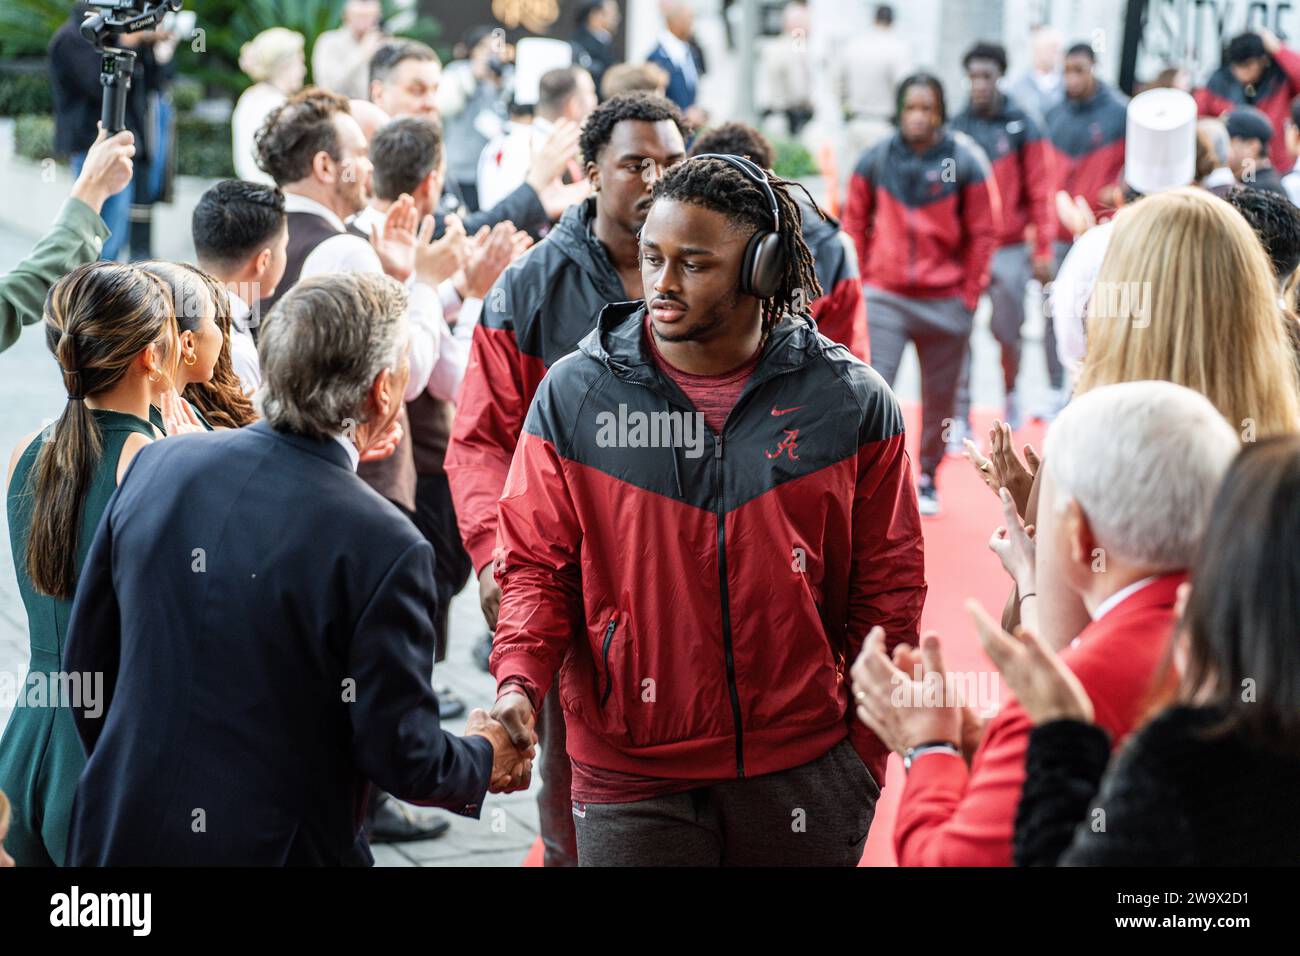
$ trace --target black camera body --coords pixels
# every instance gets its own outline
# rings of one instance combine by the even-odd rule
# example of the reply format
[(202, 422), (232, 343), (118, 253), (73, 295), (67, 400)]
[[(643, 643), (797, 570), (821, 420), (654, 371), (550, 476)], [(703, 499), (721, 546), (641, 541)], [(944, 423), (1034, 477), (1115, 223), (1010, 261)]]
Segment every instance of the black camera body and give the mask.
[(183, 0), (90, 0), (90, 5), (102, 11), (88, 16), (79, 28), (82, 34), (102, 55), (100, 82), (104, 89), (101, 113), (101, 124), (110, 135), (124, 129), (127, 98), (130, 91), (136, 56), (135, 51), (106, 46), (108, 35), (136, 32), (156, 27), (166, 14), (179, 12)]

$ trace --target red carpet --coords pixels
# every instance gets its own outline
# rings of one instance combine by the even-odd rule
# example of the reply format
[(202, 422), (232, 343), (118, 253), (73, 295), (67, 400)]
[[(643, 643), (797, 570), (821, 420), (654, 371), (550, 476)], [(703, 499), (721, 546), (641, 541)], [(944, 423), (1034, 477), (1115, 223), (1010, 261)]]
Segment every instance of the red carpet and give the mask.
[[(923, 629), (936, 631), (943, 640), (945, 668), (952, 671), (994, 671), (983, 653), (963, 605), (968, 597), (979, 599), (996, 618), (999, 614), (1010, 587), (1009, 580), (986, 544), (994, 528), (1001, 523), (1000, 505), (964, 458), (948, 458), (939, 475), (942, 515), (924, 520), (928, 596), (922, 622)], [(891, 756), (886, 781), (861, 864), (867, 866), (896, 866), (892, 833), (904, 778), (900, 759)], [(919, 432), (919, 408), (912, 405), (905, 406), (908, 421), (909, 451), (915, 464)], [(1016, 433), (1018, 447), (1029, 441), (1041, 453), (1044, 427), (1035, 423)], [(981, 448), (987, 445), (987, 431), (995, 412), (975, 411), (975, 424)], [(539, 838), (528, 853), (524, 866), (542, 866), (542, 846)]]

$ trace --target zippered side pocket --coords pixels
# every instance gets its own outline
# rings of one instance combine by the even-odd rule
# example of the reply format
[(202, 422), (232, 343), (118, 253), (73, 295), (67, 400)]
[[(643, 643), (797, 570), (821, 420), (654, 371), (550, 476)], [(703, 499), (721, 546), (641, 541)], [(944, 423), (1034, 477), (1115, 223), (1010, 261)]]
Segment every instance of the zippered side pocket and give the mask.
[(612, 691), (612, 677), (609, 667), (609, 653), (617, 624), (617, 617), (612, 617), (606, 629), (602, 650), (602, 664), (605, 676), (606, 686), (600, 700), (600, 708), (604, 707)]

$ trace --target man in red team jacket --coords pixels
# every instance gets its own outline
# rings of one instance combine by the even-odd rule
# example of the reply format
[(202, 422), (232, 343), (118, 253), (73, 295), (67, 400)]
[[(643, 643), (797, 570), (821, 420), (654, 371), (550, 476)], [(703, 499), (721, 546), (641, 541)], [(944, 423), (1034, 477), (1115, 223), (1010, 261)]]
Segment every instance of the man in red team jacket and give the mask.
[[(1038, 120), (998, 90), (1007, 67), (1006, 50), (998, 44), (978, 43), (967, 52), (963, 60), (969, 82), (970, 98), (967, 108), (952, 120), (952, 128), (968, 135), (987, 153), (997, 185), (1002, 211), (1002, 230), (991, 262), (989, 295), (992, 311), (989, 327), (1000, 346), (1006, 402), (1005, 419), (1014, 429), (1020, 426), (1020, 410), (1015, 391), (1021, 356), (1021, 328), (1024, 322), (1026, 289), (1032, 276), (1045, 286), (1055, 273), (1053, 243), (1055, 236), (1054, 189), (1049, 146)], [(957, 422), (968, 433), (970, 397), (969, 380), (970, 357), (968, 352), (957, 402)], [(1032, 245), (1026, 241), (1032, 227)]]
[[(612, 98), (593, 111), (584, 126), (580, 144), (595, 196), (566, 210), (556, 228), (503, 272), (486, 298), (482, 317), (474, 331), (470, 356), (445, 462), (462, 538), (479, 577), (481, 605), (490, 628), (495, 628), (501, 592), (493, 575), (493, 553), (497, 543), (498, 503), (535, 390), (549, 367), (578, 346), (604, 305), (641, 297), (638, 237), (650, 206), (650, 190), (664, 170), (685, 159), (685, 122), (676, 106), (662, 97), (637, 92)], [(542, 789), (538, 799), (541, 831), (547, 866), (576, 865), (563, 720), (557, 695), (547, 698), (538, 730)]]
[[(1136, 382), (1098, 388), (1072, 400), (1053, 424), (1046, 442), (1036, 538), (1027, 537), (1005, 490), (1004, 509), (1009, 533), (1003, 560), (1019, 584), (1024, 626), (1033, 629), (1040, 594), (1073, 593), (1081, 599), (1093, 619), (1060, 655), (1095, 702), (1095, 719), (1117, 748), (1144, 717), (1155, 685), (1173, 678), (1164, 666), (1175, 614), (1176, 592), (1197, 550), (1219, 484), (1240, 447), (1237, 436), (1206, 397), (1168, 382)], [(1015, 700), (1008, 701), (985, 727), (953, 698), (954, 676), (944, 672), (938, 638), (928, 634), (917, 652), (904, 648), (889, 659), (882, 632), (875, 632), (852, 669), (859, 717), (902, 757), (908, 774), (894, 829), (894, 845), (900, 866), (1009, 866), (1032, 721)], [(1135, 453), (1141, 455), (1144, 481), (1131, 481)], [(978, 606), (974, 610), (979, 627), (998, 627)]]
[(1300, 54), (1283, 45), (1269, 30), (1262, 29), (1237, 36), (1227, 45), (1223, 63), (1210, 77), (1206, 85), (1194, 92), (1200, 115), (1219, 117), (1242, 105), (1252, 106), (1267, 116), (1274, 129), (1269, 154), (1274, 167), (1281, 176), (1290, 171), (1295, 161), (1286, 147), (1285, 131), (1292, 101), (1300, 92)]
[[(572, 764), (573, 814), (581, 865), (854, 865), (860, 858), (883, 775), (885, 750), (848, 708), (846, 667), (872, 626), (913, 642), (924, 597), (922, 541), (900, 410), (889, 388), (872, 369), (818, 333), (795, 309), (820, 291), (788, 187), (738, 157), (697, 156), (668, 172), (659, 184), (640, 239), (645, 302), (608, 305), (576, 352), (554, 364), (536, 392), (499, 506), (499, 578), (503, 592), (492, 660), (499, 696), (492, 713), (523, 741), (550, 686), (558, 682)], [(754, 269), (741, 269), (760, 232), (762, 254)]]
[[(1053, 185), (1073, 197), (1084, 197), (1099, 222), (1109, 219), (1119, 204), (1121, 181), (1124, 167), (1127, 120), (1127, 101), (1095, 76), (1096, 56), (1090, 44), (1078, 43), (1067, 51), (1063, 73), (1066, 98), (1049, 111), (1046, 122), (1052, 149)], [(1053, 415), (1068, 398), (1063, 367), (1058, 355), (1053, 321), (1047, 321), (1043, 332), (1050, 384), (1055, 393), (1054, 402), (1045, 412), (1045, 418)], [(1063, 222), (1058, 228), (1055, 247), (1057, 269), (1062, 264), (1074, 240), (1072, 232)]]
[(979, 297), (988, 283), (990, 261), (1002, 229), (997, 188), (986, 155), (967, 135), (945, 130), (947, 116), (942, 86), (937, 78), (924, 73), (905, 78), (897, 95), (899, 132), (864, 152), (851, 177), (843, 227), (856, 244), (865, 286), (873, 365), (891, 387), (908, 340), (915, 343), (921, 368), (922, 410), (919, 493), (921, 514), (938, 514), (939, 506), (935, 477), (945, 451), (945, 431), (953, 422), (956, 394)]

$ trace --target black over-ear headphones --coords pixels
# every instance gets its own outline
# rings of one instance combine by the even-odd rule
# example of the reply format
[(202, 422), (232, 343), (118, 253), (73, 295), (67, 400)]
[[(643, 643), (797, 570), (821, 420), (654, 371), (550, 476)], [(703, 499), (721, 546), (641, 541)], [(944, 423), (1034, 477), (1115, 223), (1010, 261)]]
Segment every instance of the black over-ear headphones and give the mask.
[(749, 241), (743, 257), (740, 275), (740, 292), (763, 299), (773, 298), (779, 288), (787, 266), (787, 255), (780, 236), (780, 221), (777, 199), (765, 172), (757, 164), (746, 158), (730, 154), (702, 153), (692, 157), (690, 161), (710, 158), (724, 161), (736, 169), (762, 189), (769, 203), (773, 222), (771, 231), (759, 229)]

